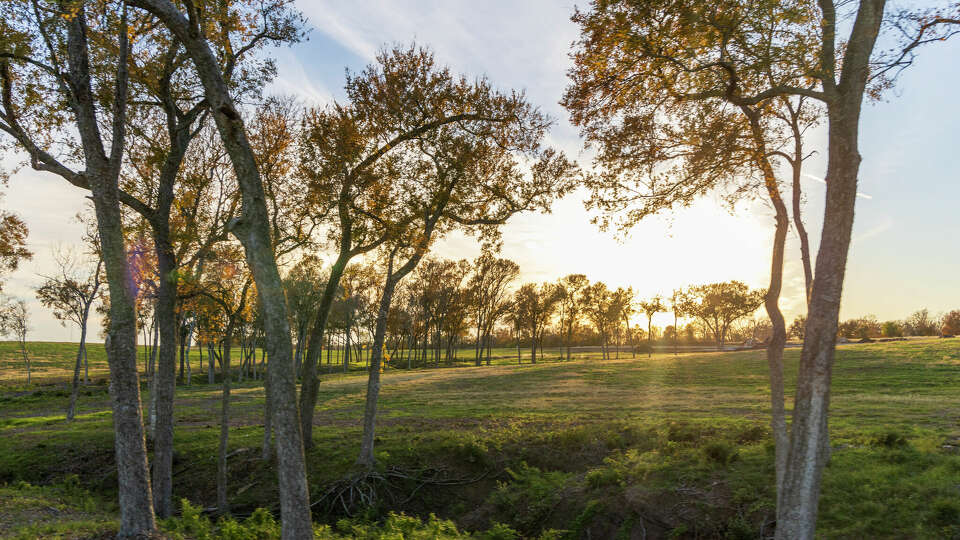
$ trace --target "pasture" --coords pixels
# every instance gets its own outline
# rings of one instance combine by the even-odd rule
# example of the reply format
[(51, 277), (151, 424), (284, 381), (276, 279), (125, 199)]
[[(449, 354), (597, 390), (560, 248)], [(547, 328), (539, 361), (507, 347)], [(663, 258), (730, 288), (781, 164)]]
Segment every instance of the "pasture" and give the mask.
[[(769, 398), (764, 351), (643, 355), (603, 361), (596, 354), (561, 363), (551, 354), (538, 365), (516, 365), (516, 350), (503, 350), (495, 366), (410, 370), (388, 368), (384, 374), (376, 450), (384, 478), (375, 503), (364, 509), (351, 508), (351, 522), (329, 487), (349, 475), (358, 450), (366, 379), (362, 369), (324, 374), (314, 432), (315, 448), (307, 454), (315, 521), (332, 524), (328, 534), (384, 519), (390, 511), (452, 520), (460, 531), (484, 531), (480, 537), (552, 537), (633, 538), (698, 537), (754, 538), (770, 534), (774, 509), (772, 449), (768, 425)], [(841, 346), (834, 371), (830, 426), (833, 454), (824, 479), (817, 534), (825, 538), (933, 538), (960, 535), (960, 341), (953, 338)], [(35, 384), (25, 388), (17, 373), (22, 366), (13, 343), (3, 343), (0, 354), (0, 537), (33, 537), (79, 531), (91, 537), (115, 527), (112, 511), (116, 488), (111, 418), (102, 345), (90, 345), (91, 375), (96, 383), (82, 388), (77, 419), (69, 424), (64, 419), (75, 344), (31, 343)], [(214, 505), (220, 391), (195, 372), (192, 385), (177, 387), (173, 494), (203, 508)], [(261, 457), (264, 391), (259, 381), (234, 382), (230, 440), (230, 494), (235, 515), (242, 518), (276, 501), (275, 472)], [(799, 349), (786, 350), (788, 390), (793, 386)], [(460, 358), (471, 362), (473, 351), (464, 351)]]

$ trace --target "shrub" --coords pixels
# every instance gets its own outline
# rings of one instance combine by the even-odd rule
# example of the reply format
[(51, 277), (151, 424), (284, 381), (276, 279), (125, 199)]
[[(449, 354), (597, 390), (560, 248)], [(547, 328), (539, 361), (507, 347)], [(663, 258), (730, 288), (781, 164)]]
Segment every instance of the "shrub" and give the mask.
[(720, 465), (726, 465), (738, 459), (738, 450), (734, 447), (724, 442), (716, 441), (718, 442), (712, 442), (703, 447), (702, 451), (705, 458), (710, 462)]
[(902, 435), (896, 432), (888, 432), (876, 438), (873, 442), (874, 446), (879, 446), (887, 448), (900, 448), (907, 445), (907, 439)]
[(557, 501), (561, 490), (569, 478), (569, 474), (558, 471), (541, 471), (522, 462), (518, 468), (506, 470), (512, 481), (505, 483), (499, 483), (497, 489), (489, 496), (489, 501), (501, 511), (503, 516), (508, 516), (510, 525), (515, 527), (523, 534), (530, 536), (538, 530), (549, 516)]

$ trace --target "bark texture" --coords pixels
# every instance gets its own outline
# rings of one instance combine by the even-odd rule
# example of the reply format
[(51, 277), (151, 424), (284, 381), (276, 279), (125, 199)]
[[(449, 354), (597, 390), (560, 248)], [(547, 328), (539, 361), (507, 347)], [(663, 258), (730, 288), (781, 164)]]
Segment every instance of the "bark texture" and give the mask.
[(172, 250), (168, 238), (164, 235), (154, 234), (158, 261), (159, 284), (156, 308), (157, 323), (159, 331), (159, 346), (157, 372), (153, 375), (157, 379), (156, 390), (156, 428), (154, 434), (154, 461), (152, 471), (154, 506), (157, 516), (164, 518), (173, 515), (172, 488), (172, 475), (176, 352), (176, 340), (177, 328), (176, 313), (177, 281)]
[(825, 445), (831, 380), (842, 288), (854, 216), (858, 172), (861, 159), (858, 149), (858, 132), (860, 112), (869, 71), (869, 62), (883, 17), (885, 0), (861, 0), (845, 52), (839, 82), (834, 83), (833, 73), (836, 32), (836, 16), (832, 1), (820, 0), (824, 23), (822, 67), (830, 76), (824, 80), (829, 122), (828, 161), (825, 180), (827, 185), (824, 221), (809, 304), (804, 344), (800, 362), (788, 458), (778, 513), (776, 539), (806, 540), (814, 538), (821, 479), (826, 458)]

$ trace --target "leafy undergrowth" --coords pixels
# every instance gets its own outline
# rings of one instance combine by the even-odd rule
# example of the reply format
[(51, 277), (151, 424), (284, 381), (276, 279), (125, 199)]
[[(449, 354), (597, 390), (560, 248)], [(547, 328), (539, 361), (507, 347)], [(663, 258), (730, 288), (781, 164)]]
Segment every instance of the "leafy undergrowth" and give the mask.
[(0, 538), (31, 540), (37, 538), (68, 539), (93, 538), (103, 536), (108, 538), (115, 534), (117, 528), (115, 503), (107, 501), (81, 487), (77, 476), (68, 476), (64, 482), (47, 486), (35, 486), (25, 482), (0, 486)]
[[(491, 529), (477, 533), (462, 532), (451, 520), (442, 520), (431, 514), (425, 519), (391, 512), (379, 520), (359, 518), (338, 520), (334, 525), (314, 525), (314, 537), (319, 540), (442, 540), (465, 539), (488, 540), (519, 540), (519, 534), (507, 525), (495, 524)], [(164, 533), (174, 539), (219, 540), (268, 540), (280, 538), (280, 525), (271, 513), (261, 508), (256, 510), (247, 518), (238, 520), (228, 516), (218, 519), (215, 523), (200, 510), (184, 499), (180, 516), (162, 521), (161, 527)], [(549, 531), (540, 536), (539, 540), (550, 540), (558, 537), (558, 532)]]
[[(374, 491), (349, 507), (319, 504), (313, 508), (320, 538), (758, 538), (773, 533), (773, 450), (768, 426), (763, 351), (600, 362), (596, 360), (531, 366), (388, 372), (384, 379), (377, 444), (378, 480), (365, 487)], [(818, 533), (827, 538), (934, 538), (960, 536), (960, 430), (955, 422), (960, 413), (960, 359), (955, 342), (854, 345), (838, 351), (831, 418), (832, 459), (824, 477)], [(0, 404), (0, 482), (56, 483), (75, 473), (79, 484), (107, 501), (115, 496), (110, 418), (104, 390), (92, 387), (81, 398), (81, 417), (69, 425), (57, 414), (63, 397), (44, 390)], [(263, 393), (257, 381), (237, 384), (231, 433), (230, 496), (236, 519), (210, 523), (203, 513), (187, 511), (166, 525), (170, 535), (188, 538), (273, 538), (277, 531), (268, 510), (276, 512), (277, 489), (272, 464), (261, 460)], [(313, 502), (352, 474), (359, 438), (364, 378), (349, 374), (324, 380), (315, 424), (314, 447), (307, 455)], [(217, 386), (196, 385), (178, 389), (174, 472), (175, 496), (186, 496), (201, 508), (214, 506)], [(788, 351), (788, 379), (795, 374), (796, 351)]]

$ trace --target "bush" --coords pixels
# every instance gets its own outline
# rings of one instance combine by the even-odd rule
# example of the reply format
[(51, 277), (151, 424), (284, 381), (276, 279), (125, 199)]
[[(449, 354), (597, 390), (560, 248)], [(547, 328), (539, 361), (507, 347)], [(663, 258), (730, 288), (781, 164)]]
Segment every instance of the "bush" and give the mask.
[(896, 432), (887, 432), (874, 440), (873, 443), (875, 446), (879, 446), (887, 448), (901, 448), (907, 446), (907, 439), (902, 435)]
[(738, 450), (734, 447), (724, 442), (712, 442), (703, 447), (703, 454), (707, 461), (721, 465), (726, 465), (738, 459)]
[(530, 536), (540, 529), (557, 502), (561, 490), (569, 478), (569, 474), (558, 471), (545, 472), (524, 463), (515, 469), (506, 469), (511, 481), (507, 483), (499, 483), (497, 489), (489, 496), (489, 502), (496, 506), (503, 516), (508, 516), (510, 525), (515, 527), (523, 534)]

